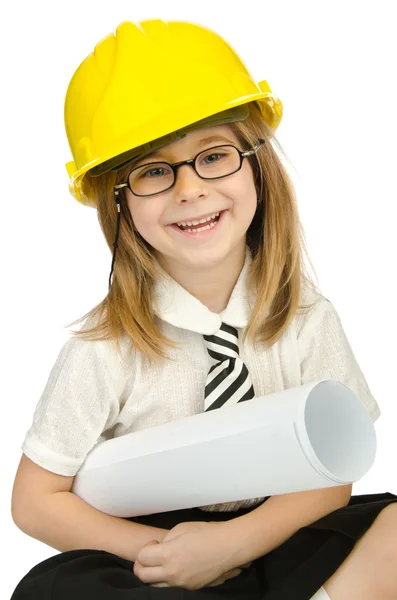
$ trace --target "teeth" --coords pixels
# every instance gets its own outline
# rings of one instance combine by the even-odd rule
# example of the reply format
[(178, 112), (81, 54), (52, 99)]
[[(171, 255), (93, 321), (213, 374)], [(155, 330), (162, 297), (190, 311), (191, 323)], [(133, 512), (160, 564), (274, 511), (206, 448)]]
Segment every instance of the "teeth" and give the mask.
[(177, 223), (178, 227), (180, 225), (186, 226), (187, 225), (191, 226), (192, 225), (196, 225), (207, 222), (208, 221), (218, 216), (219, 216), (220, 213), (218, 212), (204, 219), (198, 220), (200, 221), (184, 222), (179, 222)]
[(197, 228), (190, 229), (190, 228), (184, 230), (182, 231), (190, 232), (194, 231), (195, 232), (199, 232), (210, 229), (214, 227), (215, 227), (216, 223), (210, 223), (209, 225)]

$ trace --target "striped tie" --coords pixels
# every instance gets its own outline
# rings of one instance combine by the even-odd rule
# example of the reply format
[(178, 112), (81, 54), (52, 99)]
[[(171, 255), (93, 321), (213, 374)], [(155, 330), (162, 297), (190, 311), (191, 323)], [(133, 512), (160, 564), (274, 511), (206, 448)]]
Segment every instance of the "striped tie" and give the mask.
[(207, 376), (205, 388), (205, 411), (219, 408), (225, 404), (234, 404), (246, 400), (254, 398), (255, 394), (251, 379), (246, 366), (239, 356), (238, 339), (238, 334), (237, 329), (229, 325), (222, 323), (221, 327), (215, 335), (203, 335), (212, 364)]

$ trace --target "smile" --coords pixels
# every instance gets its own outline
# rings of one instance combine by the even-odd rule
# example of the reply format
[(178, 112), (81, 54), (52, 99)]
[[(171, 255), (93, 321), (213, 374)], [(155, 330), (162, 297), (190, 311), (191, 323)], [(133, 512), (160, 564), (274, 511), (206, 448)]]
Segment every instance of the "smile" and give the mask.
[(219, 213), (215, 213), (209, 217), (206, 221), (202, 223), (194, 221), (192, 222), (180, 222), (180, 226), (176, 223), (169, 225), (169, 227), (185, 237), (194, 238), (200, 238), (207, 237), (219, 229), (227, 210), (224, 210)]

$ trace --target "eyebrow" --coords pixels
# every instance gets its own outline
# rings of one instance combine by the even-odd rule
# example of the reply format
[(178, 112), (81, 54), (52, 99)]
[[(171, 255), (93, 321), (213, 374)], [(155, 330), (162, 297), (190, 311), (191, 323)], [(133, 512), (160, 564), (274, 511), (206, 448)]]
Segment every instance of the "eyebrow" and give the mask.
[(225, 141), (235, 146), (235, 142), (230, 140), (227, 138), (223, 136), (219, 136), (213, 135), (215, 136), (210, 136), (206, 138), (201, 139), (199, 142), (199, 146), (203, 145), (210, 142), (216, 142), (218, 141), (225, 142)]
[[(223, 136), (217, 135), (213, 135), (199, 140), (198, 145), (199, 148), (209, 143), (216, 142), (220, 142), (235, 145), (235, 142)], [(164, 149), (162, 148), (157, 149), (159, 150), (155, 150), (147, 156), (136, 162), (140, 162), (147, 159), (149, 160), (153, 157), (157, 156)]]

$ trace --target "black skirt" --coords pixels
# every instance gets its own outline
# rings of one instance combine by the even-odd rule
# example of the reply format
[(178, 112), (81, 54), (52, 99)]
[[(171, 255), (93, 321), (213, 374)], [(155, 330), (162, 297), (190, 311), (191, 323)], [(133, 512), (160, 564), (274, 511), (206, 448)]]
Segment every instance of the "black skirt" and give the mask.
[[(97, 600), (238, 600), (308, 600), (338, 568), (351, 552), (357, 540), (366, 532), (382, 509), (397, 500), (397, 495), (387, 493), (352, 496), (348, 505), (337, 510), (298, 531), (273, 551), (253, 561), (250, 567), (243, 569), (241, 574), (217, 586), (191, 590), (175, 587), (156, 588), (139, 580), (133, 573), (133, 562), (105, 551), (93, 550), (74, 550), (56, 554), (33, 567), (19, 582), (12, 595), (11, 600), (86, 600), (91, 597)], [(166, 529), (170, 529), (180, 522), (195, 521), (222, 521), (246, 514), (256, 507), (230, 512), (205, 512), (197, 508), (187, 509), (136, 517), (128, 520)]]

